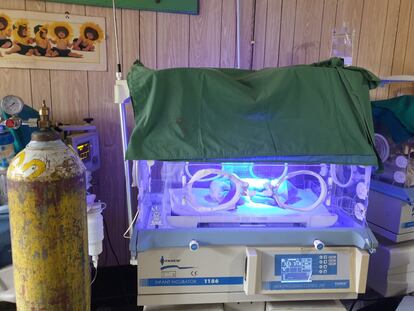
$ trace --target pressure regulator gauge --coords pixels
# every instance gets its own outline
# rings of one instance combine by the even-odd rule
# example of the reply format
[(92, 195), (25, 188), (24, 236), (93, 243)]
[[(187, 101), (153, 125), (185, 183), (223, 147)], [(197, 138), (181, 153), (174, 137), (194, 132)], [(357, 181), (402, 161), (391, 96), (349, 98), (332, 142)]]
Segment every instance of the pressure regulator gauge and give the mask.
[(7, 95), (9, 96), (6, 96), (1, 100), (0, 105), (1, 110), (10, 115), (16, 115), (20, 113), (23, 110), (24, 104), (23, 100), (20, 97), (12, 95)]

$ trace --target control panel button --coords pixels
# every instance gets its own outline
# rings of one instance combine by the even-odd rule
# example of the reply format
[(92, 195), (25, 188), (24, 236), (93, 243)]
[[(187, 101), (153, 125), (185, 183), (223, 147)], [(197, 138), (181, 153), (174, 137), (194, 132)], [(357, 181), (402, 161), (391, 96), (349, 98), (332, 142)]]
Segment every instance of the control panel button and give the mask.
[(191, 242), (190, 240), (189, 247), (190, 251), (194, 252), (198, 250), (199, 248), (199, 244), (196, 240), (192, 240)]
[(323, 242), (319, 240), (314, 240), (314, 246), (316, 250), (323, 250), (325, 246)]

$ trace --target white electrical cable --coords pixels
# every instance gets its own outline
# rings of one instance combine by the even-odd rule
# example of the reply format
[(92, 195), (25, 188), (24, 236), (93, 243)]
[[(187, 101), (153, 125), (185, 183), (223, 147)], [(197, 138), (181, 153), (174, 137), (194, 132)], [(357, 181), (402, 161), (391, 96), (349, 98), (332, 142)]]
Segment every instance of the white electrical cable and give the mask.
[(114, 35), (115, 39), (116, 59), (117, 68), (116, 73), (116, 78), (117, 80), (121, 80), (122, 78), (122, 73), (120, 69), (120, 59), (118, 35), (117, 23), (116, 12), (115, 0), (112, 0), (113, 21), (114, 25)]
[(337, 175), (336, 169), (337, 165), (335, 164), (331, 164), (330, 167), (330, 174), (335, 184), (342, 188), (346, 188), (350, 186), (353, 183), (354, 179), (354, 171), (355, 167), (353, 164), (351, 167), (351, 171), (349, 179), (345, 182), (340, 182)]
[(94, 271), (95, 270), (94, 276), (90, 284), (90, 286), (94, 283), (97, 277), (98, 272), (97, 265), (97, 261), (96, 264), (96, 268), (94, 263), (94, 269), (95, 267)]
[(130, 239), (131, 237), (127, 235), (131, 230), (139, 215), (139, 208), (137, 208), (137, 210), (133, 219), (126, 231), (124, 232), (123, 237), (127, 239)]
[(241, 67), (241, 46), (240, 37), (241, 28), (240, 9), (240, 0), (237, 0), (236, 3), (236, 41), (237, 61), (237, 68), (240, 69)]
[[(296, 211), (302, 211), (307, 212), (312, 210), (322, 204), (326, 197), (327, 193), (327, 187), (326, 183), (322, 177), (318, 174), (312, 171), (308, 170), (301, 170), (299, 171), (291, 172), (279, 179), (275, 187), (275, 193), (273, 197), (276, 201), (279, 207)], [(278, 189), (282, 185), (284, 181), (300, 175), (309, 175), (315, 177), (319, 181), (321, 188), (321, 192), (317, 200), (312, 204), (306, 207), (296, 208), (281, 201), (279, 196), (277, 194)]]
[[(114, 35), (115, 40), (116, 60), (116, 74), (115, 76), (117, 81), (122, 80), (122, 67), (120, 61), (119, 45), (116, 12), (115, 0), (112, 0), (112, 11), (113, 15)], [(128, 222), (132, 225), (132, 211), (131, 192), (130, 169), (129, 161), (124, 159), (124, 172), (125, 180), (126, 196), (126, 200), (128, 216)], [(126, 124), (126, 113), (125, 108), (126, 100), (120, 102), (115, 99), (115, 103), (119, 103), (119, 113), (121, 124), (121, 130), (122, 144), (123, 154), (125, 158), (125, 156), (128, 143), (128, 132)], [(119, 85), (115, 82), (115, 91)], [(115, 92), (115, 98), (117, 93)]]

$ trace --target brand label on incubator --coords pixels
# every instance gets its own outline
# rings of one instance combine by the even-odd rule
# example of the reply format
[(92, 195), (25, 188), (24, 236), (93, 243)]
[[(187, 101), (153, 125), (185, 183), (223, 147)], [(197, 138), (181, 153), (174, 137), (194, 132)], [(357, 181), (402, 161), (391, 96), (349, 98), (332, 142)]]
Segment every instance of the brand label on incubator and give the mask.
[(317, 280), (319, 281), (307, 282), (285, 283), (278, 281), (262, 282), (262, 288), (265, 290), (289, 290), (312, 289), (329, 289), (350, 288), (350, 280)]
[(195, 278), (160, 278), (140, 279), (139, 284), (141, 287), (172, 286), (206, 286), (229, 285), (239, 285), (243, 284), (243, 276), (238, 276), (236, 277), (217, 277)]
[(402, 223), (401, 226), (403, 228), (410, 228), (414, 227), (414, 221), (410, 222)]
[(165, 256), (161, 256), (160, 261), (161, 265), (164, 265), (166, 263), (178, 263), (182, 260), (180, 259), (168, 259), (163, 257)]

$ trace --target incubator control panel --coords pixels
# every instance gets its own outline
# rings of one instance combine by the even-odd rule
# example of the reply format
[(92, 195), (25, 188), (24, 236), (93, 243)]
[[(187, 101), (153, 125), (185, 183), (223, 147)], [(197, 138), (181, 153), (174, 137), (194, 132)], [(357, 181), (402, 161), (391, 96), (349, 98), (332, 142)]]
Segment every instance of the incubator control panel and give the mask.
[(138, 290), (141, 295), (154, 295), (182, 293), (242, 293), (247, 296), (281, 294), (285, 295), (338, 293), (339, 294), (357, 294), (365, 291), (369, 256), (367, 252), (354, 247), (325, 247), (322, 251), (315, 250), (313, 246), (305, 247), (250, 247), (222, 246), (214, 247), (201, 245), (199, 249), (195, 252), (188, 248), (164, 248), (149, 250), (138, 254)]
[(273, 251), (264, 249), (261, 252), (261, 287), (262, 291), (267, 292), (286, 290), (335, 289), (350, 289), (351, 285), (350, 260), (350, 254), (342, 251), (328, 251), (300, 252), (296, 251), (290, 252)]

